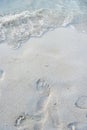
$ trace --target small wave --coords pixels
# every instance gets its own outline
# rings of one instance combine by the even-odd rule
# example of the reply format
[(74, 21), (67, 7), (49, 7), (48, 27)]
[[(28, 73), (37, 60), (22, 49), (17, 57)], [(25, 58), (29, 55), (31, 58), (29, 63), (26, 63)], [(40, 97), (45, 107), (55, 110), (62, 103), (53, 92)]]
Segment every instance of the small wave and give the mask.
[[(77, 28), (82, 29), (83, 26), (83, 30), (84, 30), (85, 23), (87, 23), (87, 17), (85, 17), (85, 15), (80, 12), (73, 13), (73, 11), (70, 12), (64, 11), (45, 9), (40, 9), (32, 12), (28, 11), (21, 12), (23, 13), (5, 15), (1, 15), (0, 18), (0, 43), (6, 43), (11, 46), (11, 47), (16, 48), (20, 47), (20, 45), (28, 40), (29, 40), (30, 37), (39, 37), (43, 35), (46, 32), (51, 29), (54, 29), (58, 27), (64, 27), (68, 26), (72, 24), (73, 25)], [(82, 25), (81, 28), (80, 26), (79, 28), (80, 25)]]

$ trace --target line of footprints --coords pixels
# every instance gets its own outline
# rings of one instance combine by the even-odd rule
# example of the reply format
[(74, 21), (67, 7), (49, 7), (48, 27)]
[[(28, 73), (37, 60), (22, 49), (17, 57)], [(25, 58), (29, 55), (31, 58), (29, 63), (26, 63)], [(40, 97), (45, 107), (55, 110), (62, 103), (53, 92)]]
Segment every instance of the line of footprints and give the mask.
[[(48, 114), (47, 111), (48, 105), (50, 101), (51, 93), (51, 89), (49, 85), (50, 84), (48, 84), (44, 81), (46, 80), (38, 79), (36, 83), (36, 89), (38, 92), (40, 98), (39, 99), (37, 103), (36, 108), (35, 114), (31, 115), (24, 113), (23, 113), (15, 120), (15, 124), (14, 124), (16, 128), (17, 126), (18, 130), (43, 130), (43, 127), (47, 119)], [(55, 110), (53, 112), (52, 109), (49, 110), (52, 111), (51, 118), (53, 120), (51, 120), (53, 124), (53, 127), (57, 127), (59, 123), (58, 122), (58, 118), (57, 114)]]
[[(63, 130), (62, 126), (60, 129), (60, 126), (58, 112), (58, 105), (57, 107), (56, 103), (57, 102), (53, 103), (53, 107), (52, 104), (50, 107), (51, 101), (50, 99), (53, 99), (49, 97), (51, 97), (51, 89), (49, 85), (50, 84), (48, 84), (44, 81), (46, 80), (38, 79), (36, 83), (36, 89), (38, 92), (40, 98), (39, 99), (37, 103), (36, 108), (35, 114), (29, 115), (31, 114), (25, 113), (20, 114), (18, 118), (15, 121), (14, 126), (19, 130), (44, 130), (44, 126), (48, 118), (49, 121), (50, 119), (50, 124), (53, 126), (50, 126), (57, 130)], [(87, 122), (82, 122), (84, 123), (78, 122), (72, 122), (68, 124), (66, 129), (69, 130), (87, 130)], [(87, 109), (87, 96), (82, 96), (78, 98), (75, 104), (76, 107), (80, 109)], [(47, 111), (48, 109), (49, 111), (49, 112)], [(55, 99), (54, 100), (55, 102)]]

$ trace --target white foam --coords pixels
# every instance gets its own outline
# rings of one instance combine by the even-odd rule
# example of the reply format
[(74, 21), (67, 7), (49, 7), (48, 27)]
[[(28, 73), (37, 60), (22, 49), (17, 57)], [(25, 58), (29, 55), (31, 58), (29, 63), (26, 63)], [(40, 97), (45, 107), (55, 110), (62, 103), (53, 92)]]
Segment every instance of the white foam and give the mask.
[[(40, 9), (35, 11), (29, 12), (31, 11), (26, 11), (19, 13), (14, 14), (2, 15), (0, 18), (0, 43), (4, 43), (4, 42), (8, 43), (11, 47), (17, 48), (20, 47), (21, 44), (28, 40), (29, 40), (30, 37), (39, 37), (43, 35), (46, 32), (51, 29), (53, 29), (57, 27), (62, 27), (60, 26), (66, 27), (70, 25), (74, 25), (77, 29), (81, 30), (82, 32), (86, 30), (85, 23), (86, 25), (87, 19), (85, 18), (85, 14), (81, 15), (81, 14), (81, 12), (77, 11), (76, 10), (76, 14), (73, 10), (71, 12), (67, 13), (66, 9), (65, 11), (61, 10), (62, 11), (57, 10), (47, 9)], [(81, 20), (80, 17), (80, 15), (81, 16)], [(83, 26), (82, 24), (83, 22)], [(80, 26), (81, 24), (81, 28)]]

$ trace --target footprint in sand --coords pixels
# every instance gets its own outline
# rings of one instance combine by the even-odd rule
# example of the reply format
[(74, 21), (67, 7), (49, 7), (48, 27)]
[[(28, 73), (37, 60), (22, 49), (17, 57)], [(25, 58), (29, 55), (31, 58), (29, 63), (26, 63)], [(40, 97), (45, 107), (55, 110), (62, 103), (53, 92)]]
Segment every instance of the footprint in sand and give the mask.
[(49, 85), (44, 81), (46, 80), (43, 80), (39, 79), (36, 83), (36, 88), (40, 95), (40, 97), (38, 101), (37, 102), (35, 114), (32, 115), (31, 113), (31, 115), (23, 113), (17, 118), (15, 122), (15, 126), (21, 129), (22, 128), (24, 130), (24, 128), (28, 127), (27, 126), (27, 124), (30, 129), (29, 124), (32, 125), (33, 128), (30, 128), (36, 130), (41, 130), (47, 117), (47, 113), (45, 113), (45, 111), (47, 107), (49, 101), (50, 95), (50, 90)]
[(49, 96), (50, 94), (50, 89), (49, 84), (46, 83), (45, 80), (41, 79), (38, 79), (36, 82), (36, 88), (40, 95), (41, 93), (41, 96)]
[(21, 126), (24, 121), (26, 121), (26, 120), (28, 117), (28, 115), (24, 113), (20, 114), (16, 120), (15, 119), (15, 124), (13, 125), (17, 127)]
[(82, 96), (78, 98), (75, 104), (75, 106), (81, 109), (87, 109), (87, 96)]
[[(21, 113), (15, 121), (14, 126), (19, 130), (29, 130), (29, 129), (33, 130), (34, 123), (34, 119), (32, 118), (33, 116), (28, 114), (22, 113), (22, 115)], [(39, 117), (38, 116), (38, 118), (39, 118)]]
[(42, 113), (43, 114), (31, 115), (23, 113), (21, 114), (20, 115), (15, 121), (15, 122), (14, 126), (18, 128), (16, 129), (23, 130), (30, 130), (28, 129), (35, 130), (41, 130), (43, 125), (44, 119), (44, 114)]
[(40, 130), (44, 127), (43, 126), (45, 123), (47, 119), (47, 111), (46, 113), (47, 109), (50, 99), (51, 94), (50, 93), (50, 89), (49, 84), (48, 84), (44, 81), (46, 80), (38, 79), (36, 83), (36, 88), (40, 96), (39, 100), (37, 102), (36, 109), (36, 113), (43, 113), (43, 119), (42, 117), (43, 124), (42, 122), (42, 127), (39, 128), (39, 125), (37, 124), (35, 124), (34, 128), (35, 126), (35, 130), (39, 130), (40, 129)]
[(41, 112), (45, 111), (47, 107), (50, 100), (50, 95), (51, 97), (49, 84), (46, 83), (45, 80), (39, 79), (38, 81), (37, 79), (36, 86), (38, 93), (39, 91), (40, 97), (38, 101), (37, 100), (36, 110), (37, 114), (39, 112)]
[(68, 124), (67, 128), (69, 129), (67, 130), (87, 130), (87, 122), (82, 122), (84, 123), (78, 122), (73, 122), (69, 124)]

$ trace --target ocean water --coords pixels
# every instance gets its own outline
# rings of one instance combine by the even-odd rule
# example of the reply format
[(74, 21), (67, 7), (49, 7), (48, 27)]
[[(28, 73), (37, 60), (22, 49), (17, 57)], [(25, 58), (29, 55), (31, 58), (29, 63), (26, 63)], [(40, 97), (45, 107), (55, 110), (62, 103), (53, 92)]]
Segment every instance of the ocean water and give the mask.
[(83, 32), (87, 33), (87, 0), (37, 0), (14, 0), (16, 1), (10, 0), (0, 0), (0, 43), (6, 43), (12, 47), (15, 48), (21, 47), (19, 46), (24, 43), (32, 37), (39, 37), (43, 35), (46, 32), (52, 29), (54, 29), (58, 27), (67, 27), (72, 25), (76, 29), (81, 32)]

